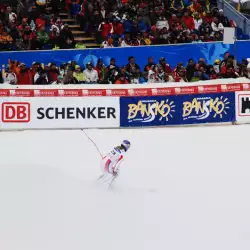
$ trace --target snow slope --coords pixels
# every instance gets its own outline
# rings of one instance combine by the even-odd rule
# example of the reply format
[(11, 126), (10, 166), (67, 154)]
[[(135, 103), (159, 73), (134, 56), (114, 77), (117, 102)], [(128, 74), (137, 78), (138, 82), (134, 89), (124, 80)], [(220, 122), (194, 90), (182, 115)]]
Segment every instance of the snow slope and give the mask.
[(250, 207), (249, 192), (250, 188), (249, 143), (250, 135), (248, 126), (226, 126), (219, 127), (164, 128), (158, 129), (91, 130), (87, 131), (100, 147), (102, 151), (106, 151), (124, 139), (130, 139), (132, 143), (131, 149), (128, 153), (114, 188), (110, 190), (95, 181), (100, 173), (99, 164), (100, 160), (97, 152), (82, 131), (50, 131), (0, 132), (0, 250), (173, 250), (250, 250)]

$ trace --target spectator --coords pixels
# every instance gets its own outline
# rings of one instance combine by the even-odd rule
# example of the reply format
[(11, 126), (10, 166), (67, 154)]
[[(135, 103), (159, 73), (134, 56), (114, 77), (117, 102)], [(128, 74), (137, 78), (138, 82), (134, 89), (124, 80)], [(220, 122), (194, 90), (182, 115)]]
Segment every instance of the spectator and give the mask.
[(212, 28), (210, 24), (208, 24), (204, 19), (201, 25), (200, 24), (198, 31), (201, 37), (202, 35), (204, 38), (205, 34), (211, 34), (212, 32)]
[(108, 70), (112, 69), (116, 69), (114, 70), (119, 71), (119, 67), (116, 65), (116, 59), (115, 58), (111, 58), (110, 60), (110, 64), (107, 68)]
[(161, 82), (157, 75), (155, 71), (155, 66), (154, 68), (148, 71), (148, 83), (157, 83)]
[(176, 68), (174, 68), (173, 73), (173, 77), (174, 75), (175, 82), (186, 82), (188, 81), (186, 75), (186, 70), (183, 66), (183, 64), (184, 63), (180, 62), (178, 63)]
[(102, 43), (103, 48), (110, 48), (114, 47), (113, 42), (113, 40), (110, 36), (107, 40)]
[(211, 25), (213, 32), (219, 32), (223, 33), (224, 29), (224, 28), (223, 24), (219, 22), (219, 20), (215, 17), (214, 16), (213, 21)]
[(101, 35), (103, 40), (107, 40), (105, 39), (107, 38), (109, 34), (113, 33), (113, 27), (112, 22), (111, 24), (107, 18), (100, 24), (99, 28), (98, 28), (101, 33)]
[(79, 83), (83, 83), (86, 82), (86, 78), (85, 74), (81, 71), (81, 67), (78, 65), (75, 66), (75, 72), (74, 70), (73, 76)]
[(152, 69), (152, 67), (156, 65), (154, 62), (154, 60), (152, 56), (151, 55), (148, 59), (148, 64), (144, 67), (144, 71), (147, 72)]
[(217, 16), (218, 22), (222, 24), (224, 27), (230, 27), (229, 21), (228, 21), (227, 17), (225, 17), (222, 9), (220, 9)]
[(10, 49), (13, 42), (13, 41), (12, 37), (8, 34), (6, 29), (3, 29), (2, 34), (0, 34), (0, 48), (4, 50), (5, 49)]
[(6, 15), (9, 28), (12, 28), (16, 26), (17, 24), (18, 19), (16, 13), (12, 12), (12, 9), (9, 5), (6, 10)]
[(205, 71), (204, 67), (199, 67), (198, 72), (197, 70), (194, 74), (194, 77), (196, 77), (201, 81), (205, 80), (209, 80), (210, 79), (208, 74), (205, 73)]
[(3, 81), (5, 83), (12, 84), (16, 84), (17, 82), (17, 78), (16, 74), (12, 71), (11, 67), (8, 65), (6, 68), (6, 72), (3, 70), (2, 69)]
[(96, 72), (97, 70), (98, 75), (98, 79), (101, 81), (103, 81), (105, 79), (107, 72), (107, 70), (104, 64), (102, 59), (100, 57), (97, 62), (97, 64), (95, 68)]
[(48, 79), (49, 83), (54, 82), (56, 81), (59, 74), (59, 72), (58, 68), (57, 68), (55, 63), (51, 63), (47, 66), (49, 66), (48, 73)]
[(53, 82), (52, 81), (52, 85), (63, 85), (64, 84), (63, 79), (64, 81), (64, 77), (60, 75), (58, 75), (57, 78), (57, 80)]
[(98, 73), (93, 67), (93, 65), (90, 61), (88, 64), (87, 62), (86, 68), (83, 73), (85, 74), (86, 78), (86, 82), (89, 83), (97, 83), (99, 79), (98, 77)]
[(60, 33), (59, 40), (59, 42), (60, 48), (69, 49), (69, 48), (73, 48), (75, 43), (74, 40), (73, 34), (72, 33), (69, 29), (69, 28), (68, 24), (64, 24), (63, 28)]
[(191, 81), (194, 76), (194, 74), (196, 70), (196, 66), (193, 59), (189, 59), (188, 62), (188, 64), (186, 68), (186, 76), (188, 81)]
[(164, 83), (175, 82), (175, 80), (171, 74), (169, 74), (166, 73), (165, 72), (163, 81)]
[(17, 74), (17, 84), (20, 85), (32, 85), (33, 83), (33, 79), (32, 74), (29, 68), (28, 69), (24, 63), (22, 63), (19, 65), (19, 69), (17, 69), (18, 73)]
[(45, 27), (43, 26), (41, 27), (40, 27), (38, 32), (37, 33), (37, 38), (40, 44), (39, 48), (40, 47), (41, 48), (49, 41), (49, 37), (47, 32), (45, 31)]
[(192, 32), (195, 28), (194, 18), (193, 17), (189, 15), (188, 11), (185, 11), (184, 14), (183, 18), (182, 16), (182, 21), (187, 29), (188, 29)]
[[(168, 30), (169, 28), (169, 26), (168, 22), (166, 18), (161, 16), (161, 18), (160, 16), (156, 24), (156, 26), (157, 30), (161, 31), (164, 27), (165, 28)], [(147, 31), (146, 29), (145, 31)]]
[(59, 45), (59, 39), (60, 31), (58, 27), (59, 26), (53, 25), (52, 25), (50, 30), (49, 37), (50, 40), (53, 46), (57, 45), (58, 43)]
[(118, 75), (117, 80), (116, 79), (115, 84), (128, 84), (129, 82), (123, 74), (119, 74), (121, 75)]
[(129, 62), (128, 63), (126, 66), (126, 70), (130, 75), (131, 81), (132, 79), (134, 80), (139, 79), (140, 73), (140, 69), (139, 65), (135, 63), (135, 58), (132, 56), (131, 55), (128, 59)]
[(73, 73), (73, 69), (71, 67), (69, 68), (68, 69), (64, 77), (64, 81), (63, 79), (64, 84), (77, 84), (78, 82), (78, 80), (74, 77)]
[(119, 73), (119, 68), (116, 64), (115, 58), (111, 58), (110, 63), (110, 64), (107, 68), (108, 72), (107, 73), (107, 78), (109, 81), (109, 83), (115, 83), (117, 77)]
[(166, 59), (163, 57), (162, 56), (159, 60), (159, 64), (162, 68), (165, 73), (170, 74), (172, 73), (172, 70), (169, 64), (167, 62), (166, 64)]
[(192, 3), (188, 8), (193, 15), (194, 13), (199, 11), (201, 9), (201, 5), (196, 1), (198, 0), (192, 0)]
[(41, 15), (37, 18), (35, 24), (36, 22), (37, 31), (44, 30), (45, 29), (46, 21), (44, 15), (45, 14), (39, 14)]
[(199, 29), (201, 24), (202, 24), (203, 21), (202, 20), (199, 13), (195, 12), (197, 13), (194, 13), (194, 22), (195, 30), (198, 32)]
[(122, 24), (118, 19), (114, 19), (113, 24), (113, 31), (112, 35), (116, 38), (118, 38), (122, 36), (124, 32), (124, 29)]
[(48, 85), (49, 83), (47, 72), (43, 69), (40, 69), (38, 78), (36, 80), (34, 83), (36, 85)]

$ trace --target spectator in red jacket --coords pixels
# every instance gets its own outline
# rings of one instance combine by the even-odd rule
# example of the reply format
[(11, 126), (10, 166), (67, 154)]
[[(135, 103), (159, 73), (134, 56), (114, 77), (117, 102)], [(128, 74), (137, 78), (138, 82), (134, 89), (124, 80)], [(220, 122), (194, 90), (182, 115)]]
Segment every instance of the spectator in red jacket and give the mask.
[(37, 31), (39, 31), (43, 28), (45, 28), (46, 22), (43, 14), (42, 14), (36, 19), (36, 23)]
[(113, 23), (113, 35), (116, 35), (121, 36), (124, 32), (124, 30), (123, 25), (118, 21), (120, 20), (115, 19)]
[(57, 68), (55, 63), (51, 63), (49, 66), (48, 74), (48, 78), (49, 82), (53, 82), (57, 81), (57, 78), (59, 74), (59, 72), (58, 68)]
[(166, 59), (163, 57), (161, 57), (159, 61), (159, 65), (161, 65), (163, 70), (164, 70), (165, 73), (170, 74), (172, 73), (172, 70), (169, 64), (167, 62), (166, 64)]
[(17, 75), (17, 85), (32, 85), (33, 83), (32, 73), (31, 73), (30, 69), (28, 69), (24, 63), (22, 63), (19, 65), (20, 69), (19, 73)]
[(104, 40), (106, 40), (107, 36), (111, 33), (113, 26), (112, 28), (112, 23), (109, 23), (108, 19), (104, 19), (106, 20), (99, 26), (99, 30), (101, 31), (101, 35)]
[(188, 11), (187, 11), (183, 13), (185, 14), (184, 15), (181, 20), (182, 20), (186, 27), (187, 28), (191, 31), (193, 31), (195, 28), (194, 22), (194, 18), (193, 17), (189, 15)]

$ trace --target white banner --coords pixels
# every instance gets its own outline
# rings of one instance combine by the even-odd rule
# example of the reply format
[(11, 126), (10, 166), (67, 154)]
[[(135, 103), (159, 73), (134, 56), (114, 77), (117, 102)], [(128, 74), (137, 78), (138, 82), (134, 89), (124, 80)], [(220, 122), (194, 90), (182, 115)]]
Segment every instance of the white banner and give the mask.
[(236, 121), (240, 123), (250, 123), (250, 91), (244, 91), (240, 92), (235, 92), (235, 96), (236, 100), (235, 99), (236, 117)]
[(64, 128), (68, 129), (79, 128), (110, 128), (119, 127), (120, 123), (120, 116), (119, 97), (44, 97), (46, 98), (40, 97), (36, 98), (34, 97), (28, 98), (14, 97), (3, 97), (0, 101), (0, 115), (1, 113), (0, 129), (47, 129)]

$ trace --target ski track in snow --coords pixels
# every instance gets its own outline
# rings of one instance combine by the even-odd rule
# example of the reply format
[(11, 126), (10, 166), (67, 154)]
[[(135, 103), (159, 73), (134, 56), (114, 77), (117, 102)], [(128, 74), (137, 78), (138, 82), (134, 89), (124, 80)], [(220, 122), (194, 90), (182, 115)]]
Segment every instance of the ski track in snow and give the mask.
[(159, 250), (221, 250), (250, 249), (250, 205), (249, 194), (250, 186), (249, 147), (249, 125), (236, 126), (171, 128), (88, 130), (87, 132), (100, 148), (101, 152), (107, 152), (124, 139), (129, 139), (132, 145), (126, 156), (119, 175), (111, 189), (96, 179), (100, 174), (100, 158), (97, 151), (82, 131), (41, 131), (1, 132), (0, 157), (0, 250), (7, 250)]

